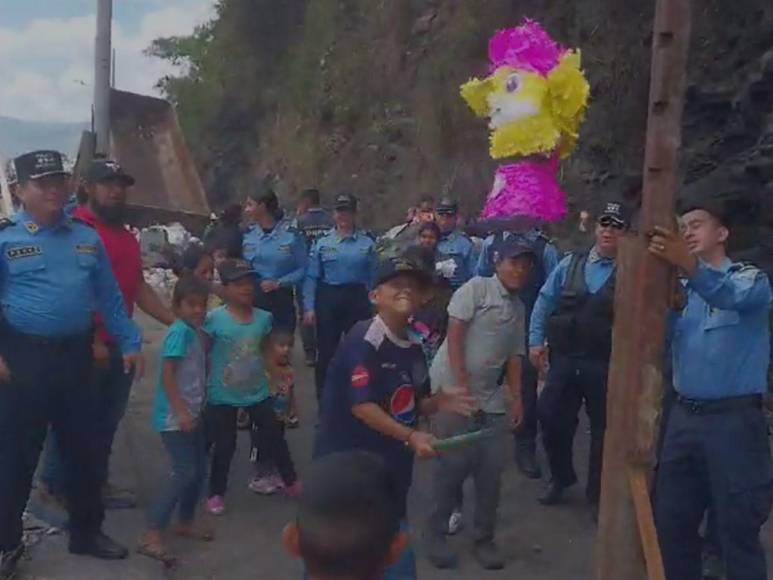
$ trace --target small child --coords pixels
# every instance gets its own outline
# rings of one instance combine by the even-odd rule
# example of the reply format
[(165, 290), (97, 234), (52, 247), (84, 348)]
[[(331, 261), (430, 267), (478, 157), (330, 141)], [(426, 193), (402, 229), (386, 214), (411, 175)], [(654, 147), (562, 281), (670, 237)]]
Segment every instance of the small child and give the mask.
[(192, 243), (185, 250), (175, 265), (174, 272), (177, 276), (182, 277), (186, 275), (191, 274), (202, 280), (211, 283), (214, 278), (214, 269), (215, 265), (212, 254), (200, 244)]
[(164, 544), (162, 534), (167, 528), (175, 509), (179, 506), (179, 525), (175, 530), (178, 535), (205, 541), (213, 540), (212, 532), (195, 523), (195, 514), (206, 473), (206, 444), (200, 417), (205, 397), (206, 354), (202, 329), (206, 314), (206, 307), (209, 291), (207, 285), (195, 276), (189, 275), (182, 277), (176, 284), (173, 295), (173, 305), (178, 318), (169, 328), (162, 347), (162, 366), (154, 403), (153, 425), (159, 433), (172, 463), (172, 474), (163, 492), (151, 509), (148, 529), (138, 543), (138, 553), (169, 563), (173, 560)]
[(407, 543), (406, 533), (400, 531), (400, 520), (398, 502), (388, 469), (381, 458), (374, 454), (361, 451), (334, 453), (314, 463), (310, 470), (309, 483), (301, 499), (296, 520), (285, 527), (282, 539), (290, 555), (303, 560), (311, 580), (372, 580), (381, 578), (387, 567), (398, 560)]
[[(270, 389), (275, 414), (282, 427), (283, 436), (285, 428), (291, 426), (291, 422), (294, 417), (297, 425), (297, 417), (295, 413), (294, 374), (290, 359), (294, 342), (293, 335), (281, 329), (272, 331), (265, 348), (265, 356)], [(270, 495), (283, 488), (283, 482), (276, 469), (276, 465), (268, 458), (272, 456), (271, 449), (265, 449), (264, 439), (260, 435), (259, 429), (255, 427), (253, 435), (253, 446), (250, 459), (256, 463), (256, 477), (250, 482), (249, 487), (253, 492), (263, 495)]]
[(205, 329), (213, 343), (210, 354), (211, 373), (208, 382), (208, 398), (206, 416), (209, 443), (214, 447), (210, 475), (208, 509), (214, 515), (222, 514), (225, 509), (224, 499), (231, 462), (236, 448), (237, 432), (236, 418), (238, 409), (244, 409), (249, 416), (253, 431), (259, 428), (262, 447), (267, 450), (265, 460), (273, 460), (282, 478), (287, 496), (296, 497), (300, 492), (300, 485), (282, 431), (282, 427), (275, 415), (262, 353), (264, 342), (271, 331), (272, 317), (268, 312), (253, 308), (254, 273), (245, 261), (229, 259), (222, 262), (218, 268), (225, 305), (210, 312), (205, 323)]

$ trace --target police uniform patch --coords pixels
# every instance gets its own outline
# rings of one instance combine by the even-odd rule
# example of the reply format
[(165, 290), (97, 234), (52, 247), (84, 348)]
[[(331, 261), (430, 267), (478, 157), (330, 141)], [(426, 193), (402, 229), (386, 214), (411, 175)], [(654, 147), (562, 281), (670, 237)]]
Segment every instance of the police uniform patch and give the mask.
[(75, 248), (77, 253), (82, 254), (97, 254), (97, 247), (92, 244), (77, 244)]
[(26, 246), (11, 248), (6, 251), (6, 255), (7, 259), (12, 260), (34, 256), (42, 255), (42, 247), (38, 245), (32, 246)]
[(36, 223), (29, 221), (31, 222), (26, 222), (24, 225), (25, 229), (31, 234), (35, 234), (39, 231), (39, 227)]

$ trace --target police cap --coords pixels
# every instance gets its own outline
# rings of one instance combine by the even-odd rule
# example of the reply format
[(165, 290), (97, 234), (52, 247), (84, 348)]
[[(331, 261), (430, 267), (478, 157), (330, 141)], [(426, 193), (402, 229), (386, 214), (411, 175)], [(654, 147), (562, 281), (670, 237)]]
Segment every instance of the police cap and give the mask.
[(334, 205), (334, 209), (338, 211), (348, 211), (353, 212), (357, 210), (358, 201), (356, 197), (350, 194), (340, 194), (335, 198)]
[(22, 183), (29, 181), (51, 176), (68, 175), (69, 173), (64, 166), (64, 160), (62, 154), (56, 151), (48, 150), (40, 150), (24, 154), (15, 158), (13, 162), (17, 182)]
[(436, 214), (441, 215), (452, 216), (458, 214), (458, 204), (456, 200), (450, 198), (444, 197), (438, 202), (436, 209)]

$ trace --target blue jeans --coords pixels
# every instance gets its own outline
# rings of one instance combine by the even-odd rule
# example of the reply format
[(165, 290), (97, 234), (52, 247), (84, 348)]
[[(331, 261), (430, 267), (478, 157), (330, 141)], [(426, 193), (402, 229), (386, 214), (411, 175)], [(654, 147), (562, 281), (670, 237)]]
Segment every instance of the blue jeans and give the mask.
[[(383, 580), (417, 580), (416, 557), (412, 543), (408, 543), (399, 560), (389, 568), (388, 568), (383, 577)], [(401, 522), (401, 531), (408, 533), (409, 529), (408, 522)]]
[(201, 427), (190, 433), (179, 431), (161, 432), (161, 438), (170, 458), (172, 473), (161, 494), (151, 508), (149, 519), (149, 527), (154, 530), (163, 530), (167, 528), (175, 509), (179, 504), (179, 521), (185, 525), (194, 521), (196, 508), (200, 498), (206, 474), (207, 457), (205, 436)]
[[(107, 482), (109, 459), (118, 426), (126, 411), (134, 376), (133, 372), (126, 375), (124, 371), (122, 354), (117, 346), (111, 346), (109, 368), (102, 370), (95, 370), (94, 378), (96, 385), (95, 391), (97, 395), (96, 437), (100, 452), (99, 460), (102, 482)], [(57, 439), (51, 431), (47, 437), (44, 454), (44, 460), (39, 479), (55, 493), (62, 494), (64, 485), (64, 466)]]

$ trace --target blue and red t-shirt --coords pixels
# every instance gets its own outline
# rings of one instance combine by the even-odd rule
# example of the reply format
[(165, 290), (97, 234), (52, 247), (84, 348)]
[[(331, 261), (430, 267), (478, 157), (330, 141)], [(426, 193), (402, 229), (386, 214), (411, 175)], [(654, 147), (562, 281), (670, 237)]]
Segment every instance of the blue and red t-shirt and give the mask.
[(375, 403), (397, 421), (407, 426), (416, 426), (419, 413), (419, 400), (429, 392), (429, 378), (424, 355), (421, 346), (413, 341), (399, 338), (393, 334), (379, 317), (356, 324), (340, 344), (328, 370), (322, 397), (319, 428), (315, 445), (315, 456), (319, 457), (333, 453), (357, 449), (369, 451), (381, 456), (393, 474), (401, 502), (402, 515), (405, 515), (405, 503), (412, 479), (413, 467), (413, 452), (402, 442), (373, 430), (354, 416), (351, 409), (357, 404)]

